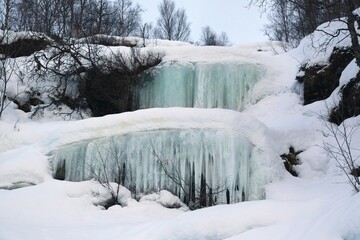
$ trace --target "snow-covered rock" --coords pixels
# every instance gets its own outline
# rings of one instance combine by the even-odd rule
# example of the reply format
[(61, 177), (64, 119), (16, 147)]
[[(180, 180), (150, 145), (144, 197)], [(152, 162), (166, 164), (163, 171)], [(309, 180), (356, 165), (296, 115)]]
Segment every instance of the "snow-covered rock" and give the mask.
[(173, 194), (166, 190), (162, 190), (158, 193), (154, 193), (142, 196), (140, 200), (139, 199), (140, 202), (149, 201), (154, 201), (158, 203), (167, 208), (177, 208), (188, 209), (188, 208), (178, 197), (173, 195)]

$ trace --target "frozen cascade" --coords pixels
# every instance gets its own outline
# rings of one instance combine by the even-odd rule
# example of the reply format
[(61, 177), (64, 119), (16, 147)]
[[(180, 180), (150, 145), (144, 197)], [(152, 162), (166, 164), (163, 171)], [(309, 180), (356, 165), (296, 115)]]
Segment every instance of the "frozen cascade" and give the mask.
[(186, 107), (209, 108), (221, 108), (242, 111), (249, 98), (254, 85), (258, 82), (261, 76), (262, 72), (260, 67), (254, 64), (244, 63), (189, 63), (186, 65), (173, 64), (161, 67), (155, 74), (155, 78), (137, 90), (137, 108), (143, 109), (157, 107)]
[[(136, 194), (145, 193), (166, 189), (181, 197), (184, 202), (190, 202), (188, 198), (194, 194), (198, 199), (201, 183), (201, 176), (203, 175), (209, 190), (212, 189), (214, 195), (218, 192), (216, 199), (217, 203), (236, 202), (247, 200), (249, 189), (250, 160), (253, 147), (249, 140), (241, 135), (225, 131), (220, 131), (213, 129), (170, 129), (164, 130), (138, 132), (101, 138), (65, 145), (52, 152), (52, 161), (55, 178), (73, 181), (80, 181), (90, 179), (94, 176), (93, 171), (102, 174), (105, 165), (110, 179), (120, 179), (120, 183)], [(176, 184), (173, 178), (182, 183)], [(230, 198), (225, 197), (230, 193)]]

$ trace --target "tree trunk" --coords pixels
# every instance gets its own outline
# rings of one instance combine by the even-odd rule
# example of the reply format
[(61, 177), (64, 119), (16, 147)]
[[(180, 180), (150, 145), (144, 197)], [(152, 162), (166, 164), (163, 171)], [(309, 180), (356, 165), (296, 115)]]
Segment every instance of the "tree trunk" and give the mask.
[(358, 34), (356, 30), (355, 25), (357, 18), (353, 13), (354, 9), (355, 11), (356, 5), (355, 0), (347, 0), (346, 2), (348, 7), (347, 12), (347, 24), (351, 39), (353, 53), (356, 60), (357, 65), (360, 67), (360, 46), (358, 38)]
[(10, 11), (11, 9), (10, 0), (6, 0), (5, 3), (5, 11), (4, 22), (2, 28), (3, 26), (3, 30), (8, 30), (10, 29), (9, 25), (10, 19)]

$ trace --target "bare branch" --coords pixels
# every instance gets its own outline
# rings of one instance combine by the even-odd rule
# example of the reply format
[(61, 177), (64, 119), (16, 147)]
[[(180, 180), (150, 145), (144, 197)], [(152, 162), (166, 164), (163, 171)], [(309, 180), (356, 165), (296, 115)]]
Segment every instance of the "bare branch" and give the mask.
[[(360, 192), (360, 175), (356, 174), (357, 170), (360, 166), (360, 163), (356, 161), (359, 159), (360, 153), (358, 149), (354, 148), (352, 142), (354, 135), (359, 128), (359, 126), (349, 126), (346, 121), (339, 125), (339, 126), (333, 123), (328, 122), (326, 119), (323, 119), (323, 124), (328, 133), (329, 140), (323, 142), (323, 148), (333, 160), (335, 160), (339, 168), (346, 176), (350, 184), (356, 192)], [(354, 157), (355, 152), (357, 152), (357, 157)], [(330, 142), (333, 140), (334, 144)]]

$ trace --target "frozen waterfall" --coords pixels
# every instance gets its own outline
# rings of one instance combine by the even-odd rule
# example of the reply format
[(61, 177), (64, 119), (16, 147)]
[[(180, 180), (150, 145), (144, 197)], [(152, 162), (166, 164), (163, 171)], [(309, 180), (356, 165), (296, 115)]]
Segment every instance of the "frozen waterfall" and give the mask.
[(253, 147), (249, 140), (245, 137), (236, 133), (211, 129), (167, 129), (154, 131), (142, 131), (94, 139), (66, 145), (59, 148), (52, 152), (52, 160), (55, 178), (76, 181), (86, 180), (94, 177), (94, 172), (98, 177), (105, 172), (111, 181), (118, 179), (120, 183), (136, 194), (154, 192), (165, 189), (181, 197), (184, 202), (194, 201), (199, 198), (202, 185), (206, 186), (207, 194), (212, 194), (213, 201), (217, 203), (237, 202), (247, 200), (249, 189), (250, 160)]
[[(102, 118), (90, 119), (63, 131), (67, 133), (48, 143), (56, 148), (51, 149), (53, 173), (55, 178), (73, 181), (80, 181), (98, 177), (105, 177), (126, 187), (135, 195), (155, 192), (165, 189), (180, 197), (185, 203), (198, 202), (206, 195), (206, 206), (218, 203), (231, 203), (261, 198), (263, 185), (271, 179), (268, 173), (261, 175), (258, 167), (265, 158), (261, 156), (263, 151), (259, 145), (267, 140), (256, 136), (267, 129), (257, 120), (240, 113), (248, 102), (253, 88), (262, 75), (262, 70), (258, 65), (250, 63), (207, 63), (199, 62), (185, 64), (172, 63), (158, 68), (152, 77), (141, 86), (134, 90), (134, 109), (147, 109)], [(163, 108), (165, 107), (185, 107), (183, 108)], [(200, 206), (205, 206), (203, 201)], [(225, 110), (219, 108), (232, 109)]]
[(157, 107), (185, 107), (208, 108), (221, 108), (242, 111), (249, 98), (254, 85), (259, 81), (262, 72), (260, 67), (254, 64), (244, 63), (189, 63), (185, 65), (175, 64), (166, 65), (159, 68), (153, 77), (151, 76), (152, 81), (147, 81), (145, 85), (136, 90), (137, 98), (136, 108), (141, 109)]

